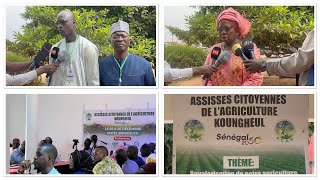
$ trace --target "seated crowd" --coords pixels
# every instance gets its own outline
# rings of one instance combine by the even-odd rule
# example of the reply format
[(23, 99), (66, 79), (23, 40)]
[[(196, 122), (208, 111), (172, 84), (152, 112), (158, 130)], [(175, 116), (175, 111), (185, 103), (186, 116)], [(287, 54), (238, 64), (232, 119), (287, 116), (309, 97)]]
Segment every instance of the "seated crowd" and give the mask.
[[(125, 142), (123, 146), (119, 146), (114, 153), (111, 150), (110, 155), (108, 149), (104, 146), (96, 146), (96, 142), (91, 148), (92, 141), (88, 138), (84, 142), (84, 150), (76, 150), (70, 154), (69, 165), (69, 172), (72, 174), (156, 174), (156, 166), (155, 143), (143, 144), (140, 149), (141, 157), (138, 156), (138, 148), (135, 146), (126, 146)], [(60, 160), (56, 147), (52, 144), (53, 140), (49, 137), (44, 138), (46, 139), (40, 141), (32, 164), (29, 160), (25, 160), (25, 141), (23, 141), (20, 147), (20, 140), (16, 138), (14, 139), (10, 148), (10, 165), (15, 164), (19, 164), (19, 167), (16, 173), (23, 174), (28, 168), (30, 173), (31, 165), (33, 164), (38, 173), (45, 174), (60, 174), (55, 167), (55, 163), (59, 162)]]

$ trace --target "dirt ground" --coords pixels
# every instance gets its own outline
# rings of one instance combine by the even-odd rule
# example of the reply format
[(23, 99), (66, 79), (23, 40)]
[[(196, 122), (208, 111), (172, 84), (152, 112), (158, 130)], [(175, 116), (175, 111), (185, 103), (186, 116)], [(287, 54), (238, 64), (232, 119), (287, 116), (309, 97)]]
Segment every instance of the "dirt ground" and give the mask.
[[(295, 78), (280, 78), (277, 76), (270, 76), (266, 73), (268, 72), (264, 72), (264, 77), (262, 86), (294, 86), (296, 85), (296, 81)], [(170, 84), (170, 86), (201, 86), (201, 76), (195, 76), (197, 77), (190, 78), (175, 82)]]

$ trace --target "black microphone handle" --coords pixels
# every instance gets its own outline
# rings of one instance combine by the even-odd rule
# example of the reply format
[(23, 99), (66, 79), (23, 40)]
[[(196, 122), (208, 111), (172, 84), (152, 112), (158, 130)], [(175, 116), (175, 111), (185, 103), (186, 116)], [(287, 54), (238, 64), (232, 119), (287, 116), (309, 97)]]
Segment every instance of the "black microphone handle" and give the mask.
[(46, 78), (52, 77), (48, 75), (50, 74), (46, 74)]
[[(210, 76), (207, 76), (206, 79), (205, 85), (206, 87), (210, 78)], [(211, 66), (214, 66), (212, 64), (215, 60), (216, 61), (214, 58), (211, 64)]]
[[(212, 61), (211, 66), (214, 66), (215, 62), (216, 64), (217, 59), (212, 58)], [(210, 78), (210, 76), (206, 77), (206, 79), (205, 85), (206, 87)], [(219, 52), (219, 54), (220, 54), (220, 53)]]
[(245, 53), (241, 53), (241, 56), (240, 56), (243, 61), (248, 60), (250, 60), (243, 54)]
[(34, 61), (33, 61), (31, 65), (30, 65), (28, 69), (29, 71), (33, 69), (36, 65)]
[(208, 76), (206, 79), (205, 86), (207, 86), (208, 82), (210, 77)]
[(256, 59), (255, 55), (253, 51), (250, 51), (251, 58), (252, 56), (255, 60)]
[(106, 145), (107, 145), (109, 144), (103, 141), (99, 140), (101, 142)]
[[(55, 61), (57, 61), (57, 59), (53, 59), (52, 64), (59, 64)], [(47, 74), (46, 77), (47, 78), (51, 77)]]
[(46, 77), (47, 78), (49, 78), (48, 86), (50, 86), (52, 78), (52, 77), (47, 74)]
[(53, 78), (50, 77), (49, 79), (48, 86), (50, 86), (51, 80)]
[(47, 57), (48, 57), (50, 50), (52, 46), (51, 44), (46, 42), (46, 44), (45, 42), (41, 49), (34, 58), (33, 63), (29, 66), (29, 70), (33, 69), (34, 67), (39, 68), (40, 62), (45, 60), (46, 58)]

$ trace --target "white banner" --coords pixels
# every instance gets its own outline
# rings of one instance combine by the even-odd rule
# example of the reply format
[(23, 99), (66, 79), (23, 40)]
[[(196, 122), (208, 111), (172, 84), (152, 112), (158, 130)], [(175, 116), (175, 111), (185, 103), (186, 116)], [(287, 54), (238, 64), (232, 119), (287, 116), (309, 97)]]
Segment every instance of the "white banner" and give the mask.
[(90, 138), (93, 134), (97, 135), (99, 140), (107, 143), (108, 144), (100, 143), (100, 144), (108, 148), (109, 152), (112, 150), (115, 151), (118, 146), (128, 145), (134, 145), (138, 147), (146, 143), (156, 142), (156, 109), (123, 109), (119, 110), (83, 110), (83, 140)]

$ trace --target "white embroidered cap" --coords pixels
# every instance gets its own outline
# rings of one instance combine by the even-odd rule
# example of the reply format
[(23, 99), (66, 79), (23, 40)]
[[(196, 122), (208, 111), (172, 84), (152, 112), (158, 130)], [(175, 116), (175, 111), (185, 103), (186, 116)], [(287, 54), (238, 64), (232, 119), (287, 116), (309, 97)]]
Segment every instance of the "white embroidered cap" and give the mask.
[(129, 34), (129, 24), (126, 22), (119, 20), (119, 21), (113, 24), (112, 25), (110, 29), (110, 37), (114, 32), (123, 31)]

